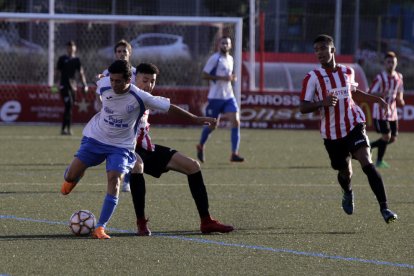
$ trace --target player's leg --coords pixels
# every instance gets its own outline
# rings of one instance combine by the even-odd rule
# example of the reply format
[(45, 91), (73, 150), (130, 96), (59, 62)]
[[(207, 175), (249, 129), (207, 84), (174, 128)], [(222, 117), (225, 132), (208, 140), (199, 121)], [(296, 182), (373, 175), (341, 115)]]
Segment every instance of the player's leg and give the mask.
[(92, 238), (103, 239), (108, 239), (111, 237), (105, 233), (105, 228), (111, 217), (115, 211), (118, 202), (120, 186), (124, 175), (134, 167), (136, 160), (135, 152), (131, 152), (124, 149), (112, 147), (106, 158), (107, 183), (107, 192), (104, 199), (99, 219), (96, 228), (92, 234)]
[(397, 215), (388, 209), (387, 196), (385, 190), (384, 184), (381, 176), (375, 167), (372, 162), (371, 156), (369, 148), (368, 138), (365, 132), (365, 126), (361, 127), (363, 128), (359, 128), (355, 131), (353, 131), (353, 141), (364, 141), (357, 144), (351, 143), (354, 148), (351, 149), (354, 158), (358, 160), (361, 165), (363, 172), (367, 175), (368, 181), (372, 190), (376, 197), (379, 204), (381, 213), (384, 219), (387, 223), (391, 222), (397, 219)]
[(354, 208), (354, 195), (352, 189), (351, 181), (352, 177), (352, 171), (351, 156), (348, 149), (347, 145), (346, 140), (342, 139), (338, 140), (328, 140), (324, 140), (324, 144), (329, 156), (331, 162), (331, 166), (333, 169), (338, 171), (337, 180), (341, 187), (342, 191), (342, 207), (345, 213), (349, 215), (353, 214)]
[(76, 93), (74, 90), (70, 89), (68, 94), (69, 96), (68, 106), (67, 117), (67, 134), (69, 135), (73, 135), (71, 127), (72, 125), (72, 117), (73, 109), (75, 101)]
[[(146, 192), (145, 179), (143, 175), (144, 169), (144, 162), (141, 158), (139, 154), (137, 156), (137, 161), (130, 175), (130, 184), (131, 194), (133, 202), (136, 219), (137, 226), (138, 230), (136, 235), (141, 236), (150, 236), (151, 232), (147, 224), (148, 220), (145, 216), (145, 200)], [(137, 154), (140, 151), (137, 149)]]
[(61, 189), (61, 193), (64, 195), (68, 195), (73, 189), (83, 176), (85, 171), (88, 167), (84, 162), (77, 157), (75, 157), (69, 166), (66, 170), (64, 174), (64, 182), (62, 185)]
[(388, 144), (391, 138), (391, 131), (389, 122), (384, 120), (375, 120), (374, 124), (377, 131), (377, 132), (381, 133), (381, 137), (377, 140), (371, 143), (371, 148), (379, 147), (378, 148), (378, 153), (377, 157), (376, 166), (382, 168), (388, 168), (389, 166), (383, 159)]
[(217, 119), (217, 123), (215, 125), (203, 126), (200, 139), (199, 144), (196, 145), (197, 153), (197, 157), (201, 162), (205, 162), (204, 149), (205, 145), (210, 135), (217, 127), (219, 123), (220, 117), (220, 111), (224, 102), (223, 100), (215, 100), (213, 99), (208, 101), (208, 104), (206, 108), (206, 116), (215, 118)]
[(69, 92), (69, 89), (65, 87), (63, 87), (60, 91), (61, 98), (63, 102), (64, 106), (64, 110), (63, 114), (61, 130), (61, 134), (64, 135), (68, 134), (67, 130), (66, 129), (68, 125), (69, 112), (71, 107)]
[(239, 108), (238, 108), (236, 100), (233, 98), (226, 101), (224, 106), (223, 111), (226, 117), (229, 119), (231, 127), (231, 154), (230, 161), (233, 162), (243, 162), (244, 158), (239, 155), (240, 137), (240, 119)]
[(223, 224), (211, 217), (209, 211), (209, 204), (207, 191), (204, 182), (200, 166), (200, 164), (195, 160), (175, 151), (171, 151), (169, 148), (156, 145), (156, 152), (158, 147), (159, 158), (157, 160), (169, 160), (164, 170), (164, 171), (173, 170), (187, 175), (190, 190), (198, 211), (201, 222), (200, 227), (201, 232), (206, 233), (218, 232), (225, 233), (233, 231), (235, 227)]

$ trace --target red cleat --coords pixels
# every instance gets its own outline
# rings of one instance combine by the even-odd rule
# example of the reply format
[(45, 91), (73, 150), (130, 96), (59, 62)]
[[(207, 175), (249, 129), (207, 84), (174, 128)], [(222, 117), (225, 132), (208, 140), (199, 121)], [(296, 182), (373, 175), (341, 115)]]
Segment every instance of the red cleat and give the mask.
[(226, 233), (230, 232), (234, 230), (234, 227), (230, 225), (227, 225), (223, 224), (218, 221), (213, 219), (209, 216), (208, 217), (202, 218), (201, 221), (200, 229), (203, 234), (214, 233), (212, 232)]
[(92, 238), (97, 239), (110, 239), (111, 237), (105, 233), (105, 231), (104, 227), (100, 226), (102, 227), (97, 227), (92, 233)]
[(61, 193), (64, 195), (68, 195), (73, 189), (76, 185), (76, 183), (73, 183), (65, 181), (62, 185), (61, 189)]
[(137, 224), (138, 230), (136, 234), (138, 236), (151, 236), (151, 232), (147, 225), (147, 222), (150, 220), (143, 218), (137, 220)]

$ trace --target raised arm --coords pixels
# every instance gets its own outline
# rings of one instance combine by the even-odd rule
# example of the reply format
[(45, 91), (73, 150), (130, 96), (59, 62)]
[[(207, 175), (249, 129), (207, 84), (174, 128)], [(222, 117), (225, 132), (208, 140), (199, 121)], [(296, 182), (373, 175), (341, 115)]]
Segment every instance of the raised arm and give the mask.
[(322, 107), (336, 106), (338, 99), (336, 96), (330, 95), (329, 95), (322, 101), (314, 102), (306, 101), (302, 100), (300, 103), (300, 111), (302, 114), (314, 112), (315, 111)]
[(383, 108), (387, 108), (388, 106), (388, 105), (383, 98), (380, 97), (372, 94), (369, 94), (358, 89), (355, 89), (357, 90), (353, 92), (352, 96), (354, 100), (358, 103), (364, 102), (373, 103), (377, 103)]

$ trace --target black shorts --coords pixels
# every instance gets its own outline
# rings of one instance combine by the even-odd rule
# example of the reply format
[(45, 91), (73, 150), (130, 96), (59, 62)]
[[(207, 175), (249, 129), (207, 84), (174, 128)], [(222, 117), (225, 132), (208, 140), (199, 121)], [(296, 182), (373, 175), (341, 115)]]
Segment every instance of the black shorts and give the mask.
[(358, 124), (346, 137), (335, 140), (324, 139), (324, 144), (329, 156), (331, 163), (332, 168), (336, 170), (341, 170), (347, 168), (353, 153), (362, 147), (369, 147), (369, 140), (367, 134), (366, 136), (365, 124)]
[(387, 134), (391, 132), (391, 135), (395, 137), (398, 135), (398, 121), (379, 120), (375, 119), (373, 121), (375, 128), (376, 132), (379, 133), (383, 134)]
[(154, 177), (159, 178), (163, 173), (168, 172), (168, 169), (166, 168), (172, 157), (177, 151), (173, 149), (163, 146), (155, 144), (155, 151), (148, 151), (144, 149), (140, 148), (135, 150), (139, 155), (142, 159), (144, 164), (144, 173), (148, 174)]

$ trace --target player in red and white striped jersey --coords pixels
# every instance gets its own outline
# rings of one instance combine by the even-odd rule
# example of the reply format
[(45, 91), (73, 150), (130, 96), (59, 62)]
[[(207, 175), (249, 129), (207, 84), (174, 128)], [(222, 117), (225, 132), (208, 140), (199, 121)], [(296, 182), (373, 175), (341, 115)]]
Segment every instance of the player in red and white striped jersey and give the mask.
[(385, 153), (388, 144), (390, 144), (396, 141), (398, 133), (398, 122), (397, 105), (404, 106), (403, 94), (404, 90), (403, 85), (403, 78), (402, 74), (396, 71), (397, 61), (397, 55), (393, 52), (386, 52), (384, 63), (384, 70), (377, 75), (372, 84), (369, 90), (369, 93), (378, 95), (384, 99), (388, 104), (388, 109), (382, 109), (376, 104), (373, 105), (373, 119), (375, 128), (377, 132), (382, 134), (381, 138), (380, 138), (371, 144), (371, 148), (378, 147), (378, 152), (376, 166), (382, 168), (388, 168), (389, 166), (387, 162), (383, 161), (383, 157)]
[[(142, 159), (143, 172), (157, 178), (170, 170), (179, 172), (187, 176), (189, 187), (194, 200), (201, 220), (200, 229), (202, 233), (220, 232), (223, 233), (230, 232), (234, 230), (233, 226), (223, 224), (211, 217), (209, 211), (209, 205), (207, 193), (199, 163), (195, 160), (186, 156), (171, 148), (164, 146), (152, 143), (149, 135), (150, 125), (148, 122), (149, 110), (146, 110), (140, 120), (138, 128), (137, 143), (135, 150)], [(137, 235), (144, 236), (152, 235), (147, 225), (148, 221), (145, 216), (145, 180), (142, 173), (132, 173), (130, 177), (130, 188), (137, 220), (137, 224), (138, 230)], [(149, 93), (152, 93), (159, 70), (155, 65), (147, 63), (142, 63), (135, 68), (137, 73), (136, 80), (136, 86), (141, 89)], [(202, 120), (196, 120), (197, 117), (193, 114), (195, 123), (202, 123)]]
[(315, 54), (322, 66), (309, 72), (303, 80), (300, 108), (301, 113), (308, 113), (319, 111), (321, 116), (321, 126), (320, 131), (327, 151), (331, 161), (332, 168), (338, 171), (338, 181), (343, 191), (342, 207), (345, 212), (350, 215), (354, 212), (354, 199), (351, 182), (352, 172), (351, 158), (358, 160), (379, 203), (381, 213), (384, 219), (388, 223), (397, 219), (397, 215), (388, 209), (387, 198), (382, 178), (372, 163), (369, 147), (369, 141), (365, 129), (365, 115), (355, 101), (375, 102), (387, 109), (387, 104), (382, 98), (362, 92), (356, 88), (358, 84), (354, 81), (354, 72), (351, 68), (335, 63), (335, 49), (333, 38), (328, 35), (319, 35), (313, 43)]

